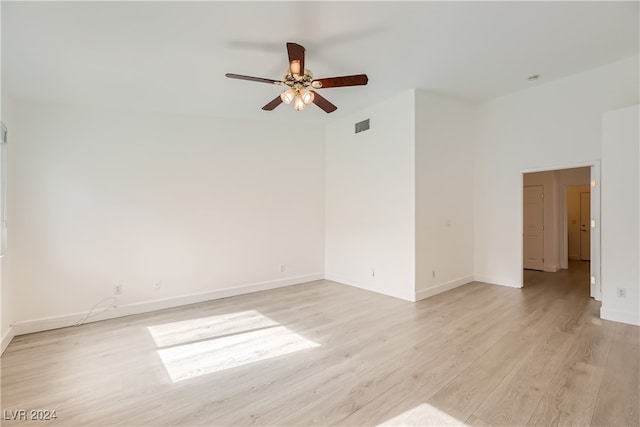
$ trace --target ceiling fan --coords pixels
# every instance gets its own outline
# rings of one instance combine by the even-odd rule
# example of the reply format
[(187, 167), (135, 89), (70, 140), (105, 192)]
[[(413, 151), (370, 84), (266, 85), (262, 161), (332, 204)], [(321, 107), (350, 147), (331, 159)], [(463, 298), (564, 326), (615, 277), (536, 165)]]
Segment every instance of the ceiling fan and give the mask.
[(314, 79), (312, 72), (305, 68), (305, 48), (298, 44), (290, 42), (286, 43), (289, 59), (289, 68), (283, 80), (277, 80), (227, 73), (225, 77), (271, 84), (288, 87), (285, 91), (261, 108), (270, 112), (282, 103), (289, 104), (293, 101), (295, 110), (304, 110), (306, 106), (311, 103), (315, 104), (327, 113), (335, 111), (337, 107), (312, 89), (330, 88), (365, 85), (369, 82), (366, 74), (362, 74), (318, 79)]

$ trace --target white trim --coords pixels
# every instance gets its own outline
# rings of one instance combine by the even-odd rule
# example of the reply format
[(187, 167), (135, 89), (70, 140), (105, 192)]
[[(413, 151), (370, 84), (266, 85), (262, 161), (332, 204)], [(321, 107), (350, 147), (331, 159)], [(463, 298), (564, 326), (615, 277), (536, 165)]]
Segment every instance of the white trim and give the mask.
[(6, 333), (4, 334), (0, 343), (0, 356), (3, 356), (2, 355), (14, 337), (15, 336), (13, 328), (10, 326)]
[(337, 283), (354, 287), (368, 291), (392, 297), (400, 299), (407, 301), (414, 302), (414, 295), (408, 296), (404, 296), (387, 292), (381, 290), (373, 289), (369, 286), (363, 285), (350, 279), (343, 277), (331, 274), (325, 274), (325, 280), (333, 281)]
[(600, 310), (600, 318), (606, 320), (618, 322), (638, 326), (640, 326), (640, 313), (636, 313), (616, 310), (610, 310), (602, 306)]
[(521, 170), (522, 174), (538, 172), (553, 171), (557, 170), (570, 169), (593, 166), (596, 164), (600, 165), (600, 159), (593, 159), (595, 160), (573, 163), (565, 163), (553, 166), (546, 166), (540, 167)]
[(560, 267), (557, 265), (544, 265), (543, 267), (543, 271), (555, 273), (555, 272), (559, 271)]
[(591, 187), (591, 217), (596, 222), (596, 227), (591, 229), (590, 246), (590, 277), (595, 277), (596, 283), (591, 286), (590, 294), (596, 301), (602, 301), (601, 266), (602, 261), (601, 246), (601, 168), (600, 161), (594, 161), (591, 169), (590, 180), (596, 180), (596, 185)]
[[(230, 288), (220, 289), (206, 292), (166, 298), (129, 304), (118, 306), (86, 321), (87, 323), (170, 308), (213, 300), (262, 291), (300, 284), (324, 279), (322, 272), (313, 274), (251, 284)], [(72, 326), (87, 313), (79, 312), (13, 323), (14, 335), (20, 335), (71, 326)]]
[(469, 275), (440, 284), (421, 290), (416, 292), (415, 301), (418, 301), (438, 294), (458, 287), (469, 283), (473, 281), (473, 276)]
[(502, 282), (499, 280), (497, 280), (488, 276), (478, 275), (474, 275), (474, 281), (479, 282), (486, 283), (486, 284), (502, 286), (516, 288), (522, 288), (521, 284)]

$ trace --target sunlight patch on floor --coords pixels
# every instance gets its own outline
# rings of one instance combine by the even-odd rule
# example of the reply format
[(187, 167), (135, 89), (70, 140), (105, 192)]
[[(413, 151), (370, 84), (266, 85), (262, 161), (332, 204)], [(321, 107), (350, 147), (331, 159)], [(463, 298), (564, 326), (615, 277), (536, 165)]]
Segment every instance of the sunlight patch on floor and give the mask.
[(256, 311), (247, 311), (230, 314), (171, 323), (149, 327), (149, 331), (159, 347), (165, 347), (156, 351), (172, 381), (176, 382), (230, 369), (308, 349), (319, 347), (318, 343), (308, 340)]
[(424, 403), (407, 411), (378, 425), (380, 426), (466, 426), (465, 423), (428, 404)]
[(254, 310), (235, 312), (222, 315), (193, 319), (169, 323), (147, 327), (158, 347), (164, 347), (186, 343), (238, 333), (278, 325), (280, 324)]

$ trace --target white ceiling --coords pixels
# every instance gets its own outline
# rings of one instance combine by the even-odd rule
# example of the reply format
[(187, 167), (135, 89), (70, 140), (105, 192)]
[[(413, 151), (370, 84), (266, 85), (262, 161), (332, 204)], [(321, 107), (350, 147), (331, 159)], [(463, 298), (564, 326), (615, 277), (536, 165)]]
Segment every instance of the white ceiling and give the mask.
[[(478, 101), (492, 98), (638, 54), (639, 46), (639, 2), (228, 2), (2, 2), (2, 87), (14, 96), (50, 102), (179, 113), (277, 120), (291, 119), (320, 122), (386, 98), (399, 91), (412, 88), (422, 88)], [(290, 106), (281, 106), (271, 113), (259, 109), (279, 93), (278, 86), (228, 79), (223, 76), (227, 72), (279, 79), (287, 68), (286, 41), (294, 41), (307, 47), (306, 65), (319, 78), (367, 72), (370, 84), (364, 87), (323, 89), (322, 94), (339, 107), (331, 116), (314, 107), (298, 113)], [(538, 82), (527, 82), (528, 75), (541, 74)]]

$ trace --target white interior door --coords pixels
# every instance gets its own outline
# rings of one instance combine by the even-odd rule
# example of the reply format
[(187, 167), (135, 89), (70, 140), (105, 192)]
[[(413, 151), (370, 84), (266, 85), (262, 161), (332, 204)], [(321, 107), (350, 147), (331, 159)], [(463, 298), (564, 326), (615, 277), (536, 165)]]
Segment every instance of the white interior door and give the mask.
[(580, 231), (580, 252), (581, 260), (590, 260), (590, 251), (591, 229), (590, 225), (591, 217), (591, 211), (590, 207), (591, 203), (590, 192), (580, 192)]
[(543, 186), (525, 186), (523, 190), (523, 199), (524, 203), (523, 208), (523, 267), (526, 269), (543, 270), (544, 260), (544, 211)]

